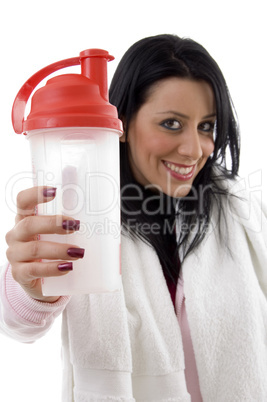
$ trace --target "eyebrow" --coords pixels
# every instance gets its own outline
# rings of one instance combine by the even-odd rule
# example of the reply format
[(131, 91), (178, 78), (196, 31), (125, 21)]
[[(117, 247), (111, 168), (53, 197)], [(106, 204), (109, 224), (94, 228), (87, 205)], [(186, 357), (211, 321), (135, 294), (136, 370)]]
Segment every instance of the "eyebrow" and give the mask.
[[(188, 119), (190, 118), (190, 117), (184, 114), (177, 112), (178, 111), (168, 110), (170, 111), (158, 112), (155, 114), (173, 114), (178, 116), (181, 117)], [(203, 116), (203, 119), (214, 117), (216, 117), (216, 113), (213, 113), (209, 114), (205, 116)]]

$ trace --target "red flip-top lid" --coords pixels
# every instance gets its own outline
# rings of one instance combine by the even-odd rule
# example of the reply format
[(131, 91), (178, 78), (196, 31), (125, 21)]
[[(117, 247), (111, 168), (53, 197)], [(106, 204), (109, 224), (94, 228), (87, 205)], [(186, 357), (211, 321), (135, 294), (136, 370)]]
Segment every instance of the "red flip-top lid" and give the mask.
[[(89, 49), (80, 53), (80, 57), (61, 61), (48, 66), (34, 74), (22, 87), (18, 93), (14, 102), (12, 110), (12, 121), (15, 132), (18, 133), (26, 132), (38, 129), (64, 127), (103, 127), (117, 130), (122, 132), (122, 124), (118, 117), (117, 111), (116, 107), (110, 104), (108, 100), (107, 69), (107, 61), (114, 59), (107, 51), (99, 49)], [(26, 105), (29, 98), (34, 89), (43, 79), (53, 72), (66, 67), (71, 66), (81, 64), (81, 74), (70, 74), (60, 75), (48, 80), (45, 86), (39, 89), (33, 94), (31, 102), (31, 110), (26, 119), (24, 117)]]

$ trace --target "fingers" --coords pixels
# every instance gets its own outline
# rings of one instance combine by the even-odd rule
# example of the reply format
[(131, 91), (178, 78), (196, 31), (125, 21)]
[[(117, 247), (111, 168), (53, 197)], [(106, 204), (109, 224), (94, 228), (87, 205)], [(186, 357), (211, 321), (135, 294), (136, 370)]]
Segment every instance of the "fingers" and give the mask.
[(37, 187), (33, 187), (22, 191), (18, 194), (17, 199), (17, 212), (16, 223), (23, 219), (24, 217), (28, 216), (35, 215), (35, 209), (38, 204), (48, 202), (54, 198), (56, 194), (56, 188), (52, 187), (42, 186)]
[(79, 220), (74, 220), (68, 217), (60, 215), (55, 215), (53, 216), (29, 216), (19, 221), (16, 225), (11, 231), (7, 233), (6, 237), (6, 241), (8, 245), (13, 242), (19, 241), (24, 242), (31, 240), (39, 234), (63, 234), (72, 233), (77, 230), (79, 230), (80, 224)]
[[(15, 253), (12, 248), (8, 248), (7, 255), (12, 267), (12, 274), (14, 278), (31, 296), (40, 300), (42, 299), (42, 292), (40, 279), (46, 277), (55, 277), (67, 274), (69, 272), (74, 268), (71, 262), (83, 257), (85, 250), (68, 244), (53, 243), (51, 242), (36, 241), (16, 245), (20, 248), (15, 247)], [(42, 255), (44, 255), (46, 259), (45, 261), (40, 260)], [(49, 261), (48, 257), (57, 259), (55, 261)], [(20, 253), (20, 261), (17, 259)], [(35, 257), (37, 259), (30, 260)]]
[(17, 197), (17, 214), (15, 227), (6, 234), (6, 241), (8, 245), (7, 253), (7, 257), (12, 267), (12, 274), (14, 278), (24, 289), (30, 296), (39, 300), (50, 301), (54, 301), (58, 298), (47, 298), (42, 295), (41, 282), (41, 278), (48, 277), (54, 277), (64, 275), (72, 270), (72, 262), (83, 257), (84, 249), (81, 249), (74, 245), (58, 243), (47, 241), (38, 241), (38, 235), (47, 234), (54, 234), (65, 235), (79, 230), (80, 222), (69, 217), (60, 215), (46, 216), (36, 215), (36, 207), (38, 204), (51, 201), (56, 196), (56, 189), (52, 187), (33, 187), (19, 193)]
[(21, 263), (15, 270), (12, 266), (12, 274), (15, 280), (22, 286), (26, 286), (31, 283), (34, 288), (35, 285), (35, 280), (46, 277), (56, 277), (64, 275), (71, 271), (73, 269), (72, 262), (60, 261), (44, 262), (40, 262), (36, 262), (26, 263)]
[(72, 270), (72, 262), (65, 262), (56, 261), (52, 262), (36, 262), (19, 264), (16, 270), (12, 266), (12, 273), (14, 280), (18, 282), (27, 293), (33, 298), (40, 301), (49, 302), (54, 302), (58, 300), (58, 297), (47, 297), (43, 296), (42, 291), (42, 278), (47, 277), (58, 277), (66, 274)]
[(9, 262), (13, 266), (18, 263), (28, 262), (45, 259), (48, 260), (75, 260), (83, 257), (84, 253), (84, 249), (79, 248), (75, 245), (66, 244), (50, 242), (46, 241), (40, 241), (36, 241), (26, 242), (18, 242), (14, 245), (8, 248), (6, 253)]

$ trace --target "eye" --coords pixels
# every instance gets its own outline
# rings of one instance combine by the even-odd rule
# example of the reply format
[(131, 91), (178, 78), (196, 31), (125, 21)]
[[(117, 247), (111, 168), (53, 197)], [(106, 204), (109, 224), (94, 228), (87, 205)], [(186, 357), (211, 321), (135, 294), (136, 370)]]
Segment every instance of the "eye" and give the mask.
[(215, 122), (211, 122), (207, 121), (208, 122), (204, 122), (199, 125), (199, 130), (200, 130), (206, 133), (213, 133), (215, 126)]
[(161, 126), (168, 129), (169, 130), (178, 130), (182, 128), (182, 126), (180, 122), (178, 120), (174, 119), (168, 119), (164, 121), (161, 124)]

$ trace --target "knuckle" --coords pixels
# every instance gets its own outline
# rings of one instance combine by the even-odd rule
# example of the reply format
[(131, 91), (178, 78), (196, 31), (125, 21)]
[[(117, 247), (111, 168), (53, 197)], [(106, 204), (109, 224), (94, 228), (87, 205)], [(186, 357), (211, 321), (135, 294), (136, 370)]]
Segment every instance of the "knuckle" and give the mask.
[(6, 251), (6, 256), (8, 261), (11, 263), (12, 259), (12, 255), (13, 255), (12, 251), (10, 247), (8, 247)]
[(12, 235), (12, 230), (10, 231), (8, 231), (5, 236), (5, 240), (8, 245), (9, 245), (13, 236)]
[(36, 278), (37, 274), (37, 268), (36, 264), (32, 263), (30, 264), (28, 264), (27, 271), (27, 276), (30, 278)]
[(32, 241), (30, 245), (30, 251), (31, 257), (35, 259), (36, 258), (38, 258), (40, 254), (39, 255), (40, 251), (40, 242), (38, 241)]
[(54, 227), (56, 222), (55, 217), (50, 215), (48, 216), (47, 217), (47, 225), (50, 227)]
[(44, 263), (42, 269), (42, 275), (45, 277), (51, 277), (51, 267), (49, 263)]
[(36, 192), (35, 188), (28, 188), (30, 189), (23, 190), (18, 193), (16, 198), (17, 206), (17, 210), (18, 214), (24, 216), (28, 216), (34, 214), (37, 201), (36, 198)]
[(30, 216), (29, 216), (27, 217), (26, 217), (21, 221), (19, 223), (22, 227), (25, 232), (31, 232), (33, 225), (34, 221), (34, 217)]
[(47, 277), (51, 276), (50, 268), (49, 263), (40, 262), (37, 262), (29, 264), (28, 269), (27, 275), (30, 280), (42, 277)]
[(23, 205), (24, 195), (25, 192), (23, 191), (25, 190), (21, 191), (17, 194), (16, 201), (16, 203), (18, 207), (22, 205)]
[(16, 267), (17, 266), (12, 265), (11, 268), (11, 272), (13, 279), (17, 282), (21, 281), (20, 280), (20, 276), (19, 271)]

